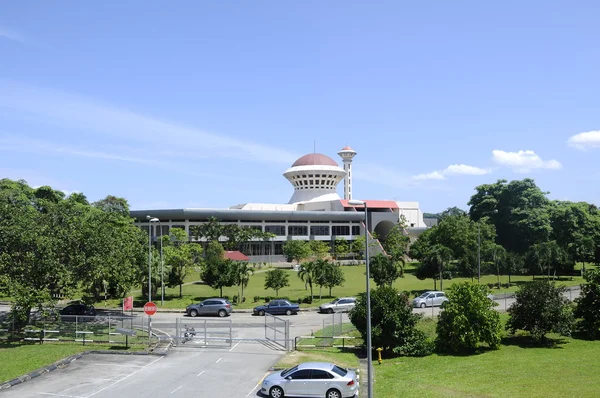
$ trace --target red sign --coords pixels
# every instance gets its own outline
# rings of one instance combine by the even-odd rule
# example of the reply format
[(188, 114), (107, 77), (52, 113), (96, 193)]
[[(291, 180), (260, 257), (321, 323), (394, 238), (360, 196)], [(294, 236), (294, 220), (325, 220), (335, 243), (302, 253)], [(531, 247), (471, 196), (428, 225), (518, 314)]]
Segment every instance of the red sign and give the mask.
[(147, 302), (144, 306), (144, 311), (146, 315), (150, 316), (154, 315), (157, 311), (157, 307), (155, 303), (151, 302)]
[(132, 310), (133, 308), (133, 296), (128, 297), (124, 298), (123, 303), (123, 311)]

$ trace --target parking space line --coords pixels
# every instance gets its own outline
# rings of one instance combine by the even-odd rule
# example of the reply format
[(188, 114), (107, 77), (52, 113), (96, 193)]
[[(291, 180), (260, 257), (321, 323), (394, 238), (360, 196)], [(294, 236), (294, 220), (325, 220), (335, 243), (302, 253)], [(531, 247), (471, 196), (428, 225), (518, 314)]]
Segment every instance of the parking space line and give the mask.
[(69, 395), (65, 394), (61, 394), (49, 393), (42, 392), (39, 394), (43, 395), (47, 395), (59, 397), (76, 398), (83, 398), (85, 397)]
[(228, 351), (230, 352), (237, 347), (237, 345), (241, 344), (240, 343), (240, 341), (239, 341)]
[(219, 363), (222, 359), (223, 358), (219, 358), (216, 362), (217, 363)]
[(139, 369), (124, 377), (105, 387), (100, 389), (97, 391), (91, 394), (84, 398), (89, 398), (113, 386), (130, 377), (134, 375), (139, 372), (145, 368), (150, 366), (160, 360), (164, 358), (165, 357), (160, 357), (155, 360), (144, 366), (140, 369)]
[(175, 393), (177, 391), (183, 387), (181, 386), (179, 386), (179, 387), (172, 391), (171, 394)]
[(246, 398), (252, 394), (262, 383), (267, 376), (268, 374), (269, 376), (270, 372), (267, 372), (261, 379), (253, 388), (246, 396), (245, 398)]
[(198, 376), (200, 376), (206, 371), (204, 370), (197, 375)]

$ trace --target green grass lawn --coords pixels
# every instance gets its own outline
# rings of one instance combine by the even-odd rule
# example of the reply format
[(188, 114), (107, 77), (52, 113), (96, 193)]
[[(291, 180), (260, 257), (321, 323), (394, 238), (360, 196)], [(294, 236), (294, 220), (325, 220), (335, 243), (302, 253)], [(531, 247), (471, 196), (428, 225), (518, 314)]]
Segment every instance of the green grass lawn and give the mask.
[[(116, 348), (111, 345), (99, 345), (97, 344), (84, 346), (80, 343), (62, 344), (16, 344), (2, 343), (0, 346), (0, 384), (17, 377), (51, 364), (55, 362), (80, 352), (91, 350), (109, 350)], [(143, 350), (146, 346), (130, 346), (128, 350)], [(125, 347), (115, 347), (119, 350), (125, 350)]]

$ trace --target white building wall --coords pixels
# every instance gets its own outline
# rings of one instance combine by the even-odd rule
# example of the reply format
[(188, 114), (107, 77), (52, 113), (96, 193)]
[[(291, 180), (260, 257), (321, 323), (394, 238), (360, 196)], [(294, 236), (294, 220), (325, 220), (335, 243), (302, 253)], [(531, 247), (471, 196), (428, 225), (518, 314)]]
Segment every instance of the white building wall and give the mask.
[(416, 228), (426, 227), (426, 226), (423, 220), (423, 214), (419, 207), (419, 202), (403, 202), (395, 201), (399, 208), (399, 216), (401, 215), (405, 217), (408, 223), (408, 227), (418, 227)]

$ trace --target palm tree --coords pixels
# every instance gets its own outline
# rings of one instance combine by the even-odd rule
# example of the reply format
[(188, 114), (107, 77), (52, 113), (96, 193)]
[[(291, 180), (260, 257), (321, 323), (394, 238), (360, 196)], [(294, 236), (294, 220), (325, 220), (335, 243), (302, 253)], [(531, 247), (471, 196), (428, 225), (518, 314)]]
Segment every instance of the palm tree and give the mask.
[(316, 266), (315, 262), (309, 262), (302, 263), (298, 274), (299, 278), (305, 282), (305, 286), (307, 285), (310, 286), (311, 301), (313, 298), (313, 282), (315, 275)]
[(249, 266), (248, 262), (239, 262), (235, 271), (236, 273), (236, 280), (238, 287), (241, 285), (241, 296), (238, 295), (238, 304), (243, 302), (244, 292), (244, 288), (247, 287), (250, 277), (250, 275), (254, 273), (254, 268)]

